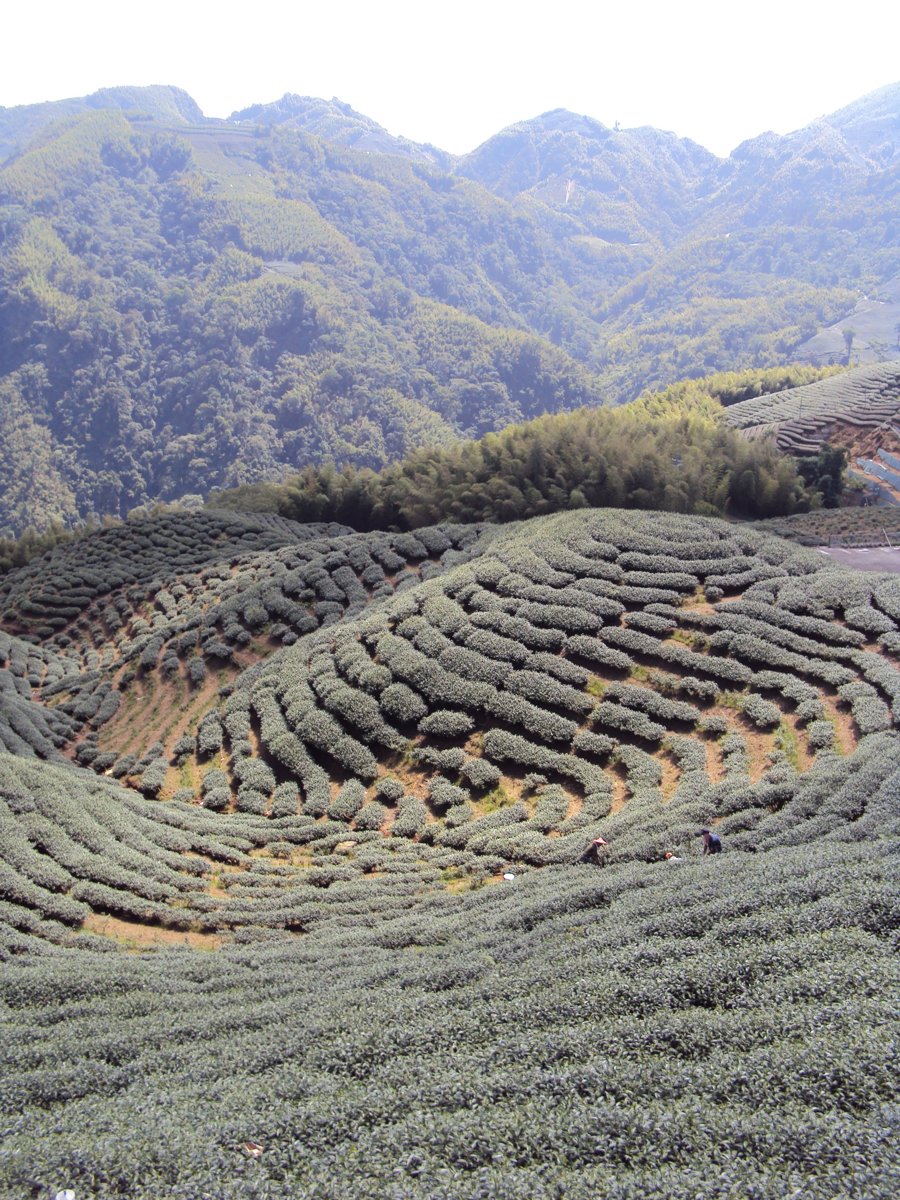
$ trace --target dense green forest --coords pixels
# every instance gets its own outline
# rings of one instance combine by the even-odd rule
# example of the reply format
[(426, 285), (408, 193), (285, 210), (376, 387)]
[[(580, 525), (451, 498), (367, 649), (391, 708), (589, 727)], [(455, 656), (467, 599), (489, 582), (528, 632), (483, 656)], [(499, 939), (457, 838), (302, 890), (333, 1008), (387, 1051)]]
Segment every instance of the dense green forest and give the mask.
[(784, 363), (801, 340), (850, 311), (861, 288), (872, 292), (898, 269), (895, 162), (884, 143), (884, 95), (862, 100), (852, 121), (842, 114), (787, 139), (766, 135), (722, 161), (659, 130), (614, 131), (568, 113), (552, 113), (503, 133), (463, 160), (397, 140), (342, 105), (293, 97), (224, 122), (204, 121), (188, 97), (174, 89), (113, 89), (83, 101), (3, 112), (0, 132), (9, 155), (0, 171), (0, 447), (12, 473), (0, 506), (0, 533), (125, 513), (136, 506), (272, 478), (324, 461), (376, 470), (419, 449), (486, 434), (539, 415), (633, 399), (643, 390), (714, 370)]
[[(461, 521), (518, 519), (590, 504), (650, 505), (680, 511), (782, 516), (817, 505), (818, 470), (800, 471), (766, 446), (745, 444), (722, 428), (723, 407), (807, 384), (840, 373), (840, 368), (790, 367), (722, 374), (681, 382), (660, 393), (648, 393), (623, 410), (587, 410), (511, 428), (477, 443), (426, 448), (377, 473), (365, 468), (311, 468), (280, 483), (249, 484), (212, 495), (211, 506), (232, 511), (276, 512), (295, 520), (335, 519), (358, 529), (409, 528), (449, 518)], [(21, 538), (0, 538), (0, 575), (61, 543), (92, 532), (94, 523), (69, 528), (59, 521), (39, 532), (31, 528)], [(154, 504), (136, 516), (183, 505)]]
[(798, 472), (798, 464), (765, 441), (749, 441), (724, 424), (722, 405), (808, 382), (829, 373), (813, 369), (763, 371), (721, 375), (677, 385), (661, 393), (649, 394), (622, 408), (587, 409), (537, 419), (476, 440), (420, 450), (378, 473), (351, 468), (311, 468), (282, 484), (257, 484), (214, 495), (212, 506), (237, 511), (270, 511), (300, 522), (333, 519), (360, 530), (400, 527), (410, 529), (443, 521), (510, 521), (578, 507), (626, 507), (706, 514), (769, 517), (807, 510), (820, 504), (817, 469)]
[[(529, 333), (498, 298), (484, 312), (501, 329), (439, 301), (426, 278), (447, 252), (446, 237), (404, 251), (418, 295), (376, 262), (371, 249), (355, 246), (299, 198), (279, 194), (278, 179), (302, 168), (301, 147), (290, 145), (291, 162), (280, 163), (273, 145), (271, 166), (240, 185), (246, 195), (231, 196), (233, 185), (198, 169), (185, 142), (133, 127), (119, 114), (102, 113), (80, 119), (0, 172), (3, 208), (2, 300), (3, 446), (14, 472), (0, 519), (13, 530), (94, 512), (120, 514), (140, 503), (278, 474), (285, 464), (334, 459), (377, 467), (419, 446), (484, 432), (547, 410), (603, 402), (598, 379), (566, 353)], [(366, 218), (363, 180), (354, 199), (351, 172), (334, 168), (336, 191), (384, 250), (389, 246), (391, 217), (373, 202)], [(464, 183), (463, 212), (455, 218), (464, 258), (479, 207), (497, 208), (491, 197)], [(428, 182), (411, 177), (411, 190), (431, 196)], [(225, 173), (231, 159), (217, 147), (217, 165)], [(320, 144), (306, 137), (305, 148), (312, 156)], [(254, 155), (266, 148), (244, 137)]]
[(547, 417), (444, 450), (422, 450), (379, 473), (329, 468), (311, 469), (283, 485), (261, 485), (215, 498), (238, 510), (259, 507), (251, 502), (259, 496), (262, 508), (298, 520), (335, 519), (360, 529), (395, 527), (410, 529), (444, 520), (510, 521), (572, 508), (608, 506), (753, 516), (784, 515), (814, 506), (816, 494), (803, 486), (794, 463), (763, 443), (748, 443), (737, 434), (695, 418), (648, 419), (641, 414), (586, 410), (562, 417)]

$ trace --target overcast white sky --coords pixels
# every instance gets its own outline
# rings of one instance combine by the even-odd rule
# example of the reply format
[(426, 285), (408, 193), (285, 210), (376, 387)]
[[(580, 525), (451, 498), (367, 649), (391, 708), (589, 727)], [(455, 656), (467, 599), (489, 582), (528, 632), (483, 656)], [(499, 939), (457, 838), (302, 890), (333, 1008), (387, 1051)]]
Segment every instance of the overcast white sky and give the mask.
[(87, 94), (103, 86), (170, 83), (188, 90), (207, 116), (224, 116), (253, 103), (274, 100), (286, 92), (342, 99), (396, 133), (458, 153), (469, 151), (504, 126), (559, 106), (625, 127), (649, 124), (692, 138), (724, 157), (743, 140), (769, 129), (786, 133), (900, 78), (900, 6), (895, 1), (757, 0), (751, 4), (703, 0), (542, 1), (462, 0), (435, 4), (425, 0), (297, 0), (290, 2), (211, 0), (47, 0), (3, 5), (0, 59), (0, 107)]

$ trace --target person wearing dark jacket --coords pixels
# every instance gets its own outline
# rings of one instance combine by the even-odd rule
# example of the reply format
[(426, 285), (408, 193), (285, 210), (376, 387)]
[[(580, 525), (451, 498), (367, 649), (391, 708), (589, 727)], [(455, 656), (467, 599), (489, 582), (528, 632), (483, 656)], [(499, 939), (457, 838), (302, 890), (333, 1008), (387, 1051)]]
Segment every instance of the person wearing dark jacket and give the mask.
[(581, 856), (578, 861), (583, 862), (590, 862), (596, 865), (603, 865), (605, 861), (604, 852), (607, 846), (606, 840), (599, 836), (591, 842)]
[(700, 832), (704, 840), (703, 855), (722, 853), (722, 844), (719, 836), (708, 829), (704, 829)]

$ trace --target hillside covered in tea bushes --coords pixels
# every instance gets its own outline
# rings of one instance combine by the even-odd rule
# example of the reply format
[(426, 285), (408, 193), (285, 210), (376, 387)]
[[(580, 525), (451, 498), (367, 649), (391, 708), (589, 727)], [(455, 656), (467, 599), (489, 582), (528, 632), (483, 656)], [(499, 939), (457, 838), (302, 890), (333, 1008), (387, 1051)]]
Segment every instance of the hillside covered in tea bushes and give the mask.
[[(699, 516), (589, 508), (507, 524), (440, 524), (400, 533), (213, 510), (134, 521), (59, 546), (0, 582), (0, 954), (3, 958), (0, 1190), (12, 1196), (171, 1197), (475, 1197), (758, 1198), (888, 1198), (897, 1171), (891, 1043), (900, 752), (900, 579), (856, 572), (759, 530)], [(597, 835), (608, 843), (603, 869), (577, 859)], [(718, 831), (726, 853), (703, 859), (699, 828)]]
[[(293, 96), (212, 122), (182, 91), (120, 87), (56, 104), (0, 109), (0, 449), (11, 476), (0, 505), (0, 534), (125, 514), (142, 505), (285, 476), (326, 462), (376, 470), (419, 450), (482, 436), (537, 416), (632, 400), (643, 391), (715, 371), (782, 365), (818, 331), (849, 316), (863, 293), (875, 303), (900, 269), (896, 223), (897, 88), (886, 88), (785, 138), (765, 133), (720, 160), (693, 143), (654, 129), (617, 130), (560, 109), (510, 127), (462, 159), (394, 138), (344, 104)], [(889, 359), (897, 347), (880, 342), (876, 357)]]
[(843, 449), (850, 463), (853, 477), (884, 505), (900, 505), (900, 374), (900, 361), (859, 368), (796, 387), (739, 401), (728, 408), (723, 419), (751, 439), (770, 439), (778, 449), (794, 457), (817, 455), (824, 447)]

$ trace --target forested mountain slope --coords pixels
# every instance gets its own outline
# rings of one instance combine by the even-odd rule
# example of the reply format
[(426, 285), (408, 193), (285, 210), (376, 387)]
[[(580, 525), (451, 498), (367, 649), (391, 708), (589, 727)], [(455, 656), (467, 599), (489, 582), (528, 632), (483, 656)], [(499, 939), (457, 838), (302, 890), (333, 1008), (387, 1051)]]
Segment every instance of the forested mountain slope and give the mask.
[[(555, 302), (542, 232), (535, 221), (510, 222), (504, 205), (470, 183), (457, 183), (399, 158), (362, 156), (289, 131), (261, 139), (235, 130), (192, 133), (188, 142), (108, 111), (76, 121), (0, 171), (4, 219), (0, 314), (4, 457), (15, 466), (4, 519), (15, 529), (48, 517), (124, 511), (146, 500), (237, 484), (326, 456), (375, 467), (423, 445), (499, 427), (539, 412), (602, 402), (600, 380), (568, 354), (528, 331), (521, 308), (576, 310), (574, 301)], [(433, 222), (433, 237), (420, 236), (423, 220)]]
[(382, 126), (336, 98), (329, 100), (286, 94), (280, 100), (265, 104), (257, 104), (231, 114), (229, 122), (257, 127), (280, 127), (301, 130), (333, 143), (346, 145), (361, 151), (404, 155), (448, 169), (452, 168), (454, 156), (433, 146), (416, 143), (408, 139), (391, 135)]
[(162, 86), (114, 87), (101, 89), (88, 96), (8, 108), (0, 107), (0, 161), (7, 159), (20, 151), (46, 127), (65, 119), (96, 110), (120, 109), (142, 117), (159, 120), (167, 124), (198, 124), (205, 120), (199, 107), (188, 94), (179, 88)]
[(431, 149), (396, 140), (342, 104), (293, 97), (238, 114), (231, 122), (204, 121), (184, 93), (164, 89), (118, 89), (62, 104), (63, 120), (48, 124), (46, 107), (2, 110), (5, 143), (16, 150), (0, 170), (0, 448), (14, 475), (0, 519), (8, 531), (94, 514), (121, 514), (138, 504), (269, 478), (323, 459), (376, 468), (421, 447), (485, 433), (542, 413), (631, 399), (644, 387), (719, 368), (784, 362), (793, 347), (852, 308), (859, 290), (897, 274), (896, 161), (887, 151), (897, 89), (875, 94), (845, 114), (783, 139), (768, 134), (720, 161), (691, 143), (654, 130), (616, 131), (560, 111), (510, 129), (458, 163)]
[(591, 236), (634, 247), (638, 242), (659, 241), (667, 245), (694, 222), (704, 197), (708, 197), (727, 170), (722, 160), (695, 143), (649, 127), (625, 130), (611, 129), (593, 119), (559, 109), (509, 127), (460, 160), (456, 170), (509, 200), (526, 194), (564, 212)]
[(644, 385), (667, 385), (680, 375), (753, 363), (767, 364), (785, 356), (803, 340), (803, 328), (830, 323), (851, 310), (860, 291), (878, 295), (878, 284), (890, 279), (900, 264), (900, 229), (897, 224), (900, 132), (900, 83), (882, 89), (790, 135), (764, 134), (737, 147), (728, 160), (717, 160), (695, 144), (652, 129), (615, 130), (559, 110), (503, 131), (461, 161), (459, 169), (503, 195), (538, 199), (578, 227), (577, 240), (602, 274), (612, 265), (630, 276), (599, 305), (601, 373), (613, 396), (628, 388), (638, 362)]
[(386, 528), (412, 529), (443, 521), (509, 521), (571, 509), (608, 506), (739, 517), (782, 516), (816, 507), (820, 501), (814, 479), (802, 479), (795, 461), (764, 440), (747, 438), (727, 424), (724, 405), (753, 397), (762, 405), (770, 392), (788, 396), (808, 389), (802, 386), (834, 371), (792, 368), (721, 374), (676, 385), (664, 392), (645, 395), (627, 406), (546, 415), (474, 441), (422, 449), (376, 473), (366, 469), (309, 468), (279, 484), (257, 484), (215, 493), (209, 505), (216, 509), (278, 513), (292, 520), (338, 519), (359, 530)]
[[(5, 580), (0, 637), (0, 949), (5, 1022), (0, 1189), (34, 1197), (64, 1188), (133, 1200), (168, 1194), (319, 1200), (338, 1194), (453, 1198), (594, 1196), (784, 1200), (786, 1186), (815, 1200), (888, 1198), (898, 1162), (891, 1132), (891, 939), (900, 744), (900, 592), (897, 577), (857, 574), (751, 528), (675, 514), (587, 510), (506, 526), (438, 526), (403, 535), (294, 524), (277, 517), (197, 512), (128, 523), (59, 549)], [(609, 843), (605, 869), (574, 861), (596, 835)], [(705, 825), (720, 833), (726, 853), (704, 860), (696, 832)]]

